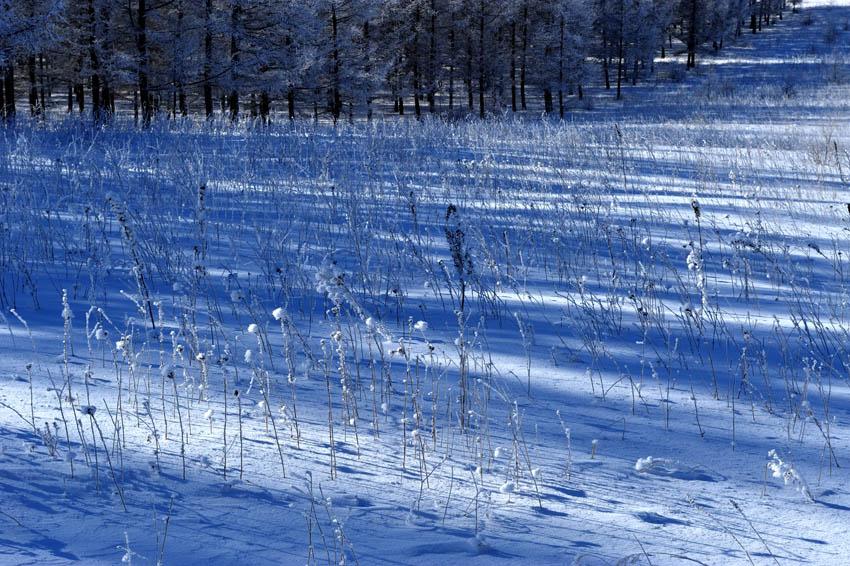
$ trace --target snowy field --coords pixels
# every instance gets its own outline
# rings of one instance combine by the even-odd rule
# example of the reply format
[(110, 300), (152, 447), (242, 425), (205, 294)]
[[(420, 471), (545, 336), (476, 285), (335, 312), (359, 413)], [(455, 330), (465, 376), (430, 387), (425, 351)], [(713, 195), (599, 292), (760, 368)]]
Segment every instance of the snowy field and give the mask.
[(0, 133), (0, 564), (508, 564), (648, 565), (847, 564), (850, 556), (850, 81), (850, 5), (810, 2), (768, 30), (701, 60), (696, 72), (674, 81), (671, 61), (659, 62), (658, 81), (626, 90), (622, 103), (595, 89), (567, 123), (531, 119), (479, 122), (393, 121), (337, 126), (302, 123), (259, 130), (160, 125), (142, 133), (120, 124), (95, 133), (72, 121)]

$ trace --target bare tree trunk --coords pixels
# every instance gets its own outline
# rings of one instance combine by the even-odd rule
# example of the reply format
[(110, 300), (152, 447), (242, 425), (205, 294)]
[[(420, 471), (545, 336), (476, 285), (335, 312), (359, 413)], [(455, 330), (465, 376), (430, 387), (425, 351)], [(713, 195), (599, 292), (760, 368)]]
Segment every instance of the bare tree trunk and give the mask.
[(564, 43), (565, 21), (563, 15), (560, 18), (560, 36), (559, 53), (560, 57), (559, 70), (559, 83), (558, 87), (559, 105), (559, 113), (561, 118), (564, 119), (564, 98), (563, 94), (564, 82), (564, 68), (565, 64), (564, 55)]
[(94, 8), (93, 0), (88, 0), (89, 34), (88, 40), (89, 46), (89, 62), (92, 72), (91, 83), (92, 105), (92, 116), (94, 124), (97, 125), (101, 119), (101, 85), (99, 71), (99, 61), (96, 48), (96, 16)]
[(338, 21), (336, 9), (336, 2), (334, 1), (331, 5), (332, 26), (333, 56), (332, 102), (331, 109), (334, 122), (335, 124), (339, 118), (342, 106), (339, 81), (340, 67), (338, 40)]
[(239, 45), (236, 31), (240, 23), (241, 8), (239, 4), (235, 4), (232, 9), (231, 14), (231, 22), (232, 26), (231, 39), (231, 92), (228, 101), (228, 107), (231, 120), (235, 122), (238, 118), (239, 110), (239, 94), (236, 85), (236, 71), (239, 61)]
[(691, 9), (689, 25), (687, 48), (688, 48), (688, 58), (686, 67), (689, 69), (695, 67), (696, 33), (697, 23), (697, 11), (698, 7), (697, 4), (698, 0), (691, 0)]
[(151, 96), (149, 90), (147, 39), (146, 19), (147, 15), (146, 0), (138, 0), (137, 21), (137, 34), (136, 41), (139, 60), (138, 65), (138, 73), (139, 93), (141, 106), (142, 122), (142, 127), (146, 127), (150, 125), (152, 114)]
[(290, 120), (295, 120), (295, 93), (293, 88), (290, 88), (287, 94), (287, 98), (288, 116)]
[(521, 107), (524, 111), (527, 109), (526, 98), (526, 83), (527, 61), (528, 35), (528, 2), (525, 2), (523, 6), (522, 42), (521, 55), (520, 86), (520, 95)]
[(268, 92), (264, 90), (260, 95), (260, 104), (259, 109), (260, 113), (261, 121), (264, 126), (269, 126), (270, 110), (270, 98)]
[(39, 77), (40, 95), (42, 115), (46, 114), (47, 109), (46, 102), (45, 74), (45, 62), (43, 54), (39, 54)]
[(85, 94), (84, 85), (81, 83), (77, 83), (74, 88), (78, 109), (80, 114), (83, 114), (85, 107)]
[(485, 0), (480, 0), (479, 7), (480, 11), (479, 24), (479, 51), (478, 56), (479, 70), (478, 83), (479, 105), (479, 114), (480, 118), (485, 118), (485, 96), (484, 92), (485, 84), (485, 68), (484, 45), (485, 23)]
[(419, 57), (419, 37), (418, 30), (420, 18), (420, 13), (417, 7), (414, 13), (413, 30), (413, 46), (412, 50), (413, 64), (413, 80), (414, 102), (414, 113), (417, 118), (421, 117), (420, 98), (419, 100), (421, 87), (420, 80)]
[(206, 0), (205, 11), (205, 25), (204, 48), (203, 82), (204, 80), (203, 92), (206, 117), (211, 118), (213, 114), (213, 103), (211, 79), (212, 53), (212, 32), (211, 28), (212, 6), (212, 0)]
[(454, 22), (452, 22), (452, 28), (450, 31), (450, 45), (449, 50), (450, 54), (449, 77), (449, 84), (448, 88), (449, 102), (448, 100), (449, 109), (452, 110), (454, 103), (454, 83), (455, 67), (454, 63), (455, 49), (455, 37)]
[(516, 23), (512, 21), (511, 26), (511, 39), (510, 37), (511, 47), (510, 75), (511, 83), (511, 104), (513, 112), (517, 112), (517, 96), (516, 73)]
[(609, 69), (609, 55), (608, 50), (609, 44), (607, 40), (606, 34), (604, 28), (602, 31), (602, 43), (603, 53), (602, 59), (604, 76), (605, 86), (606, 90), (610, 90), (611, 87)]
[(469, 109), (471, 112), (474, 108), (473, 81), (472, 61), (473, 57), (472, 38), (470, 34), (467, 34), (467, 73), (466, 80), (468, 104)]
[(437, 85), (436, 70), (437, 66), (436, 61), (436, 12), (437, 14), (436, 0), (431, 0), (430, 36), (429, 72), (427, 97), (429, 108), (429, 113), (434, 114), (436, 105), (436, 83)]
[[(370, 34), (369, 22), (367, 19), (363, 25), (364, 48), (365, 60), (364, 69), (367, 77), (371, 76), (372, 67), (369, 52), (370, 54)], [(372, 98), (371, 85), (367, 83), (367, 91), (365, 94), (367, 121), (371, 122), (373, 113), (372, 104)]]
[[(175, 117), (178, 110), (182, 116), (186, 118), (188, 111), (186, 104), (186, 98), (183, 83), (182, 69), (180, 74), (177, 78), (176, 84), (177, 94), (177, 102), (175, 110)], [(183, 27), (184, 12), (183, 7), (183, 1), (178, 1), (178, 13), (177, 43), (181, 45), (181, 39)]]
[(621, 99), (621, 86), (623, 71), (623, 43), (622, 30), (618, 42), (618, 55), (617, 78), (617, 90), (616, 99), (619, 100)]
[(31, 115), (36, 117), (41, 115), (41, 109), (39, 104), (36, 71), (36, 60), (35, 55), (30, 55), (28, 58), (28, 72), (30, 85), (29, 96), (29, 102)]

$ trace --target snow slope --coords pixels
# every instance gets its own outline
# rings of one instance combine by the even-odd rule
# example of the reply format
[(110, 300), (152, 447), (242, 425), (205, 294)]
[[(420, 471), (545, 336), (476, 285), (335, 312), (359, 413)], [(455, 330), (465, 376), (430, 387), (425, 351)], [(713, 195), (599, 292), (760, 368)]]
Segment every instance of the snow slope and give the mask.
[(847, 420), (850, 410), (847, 292), (850, 89), (848, 3), (806, 3), (800, 12), (708, 60), (681, 83), (659, 82), (628, 90), (623, 105), (600, 93), (567, 124), (542, 121), (385, 123), (214, 132), (189, 124), (140, 133), (119, 125), (93, 134), (76, 123), (1, 132), (0, 185), (0, 563), (327, 564), (843, 564), (850, 554)]

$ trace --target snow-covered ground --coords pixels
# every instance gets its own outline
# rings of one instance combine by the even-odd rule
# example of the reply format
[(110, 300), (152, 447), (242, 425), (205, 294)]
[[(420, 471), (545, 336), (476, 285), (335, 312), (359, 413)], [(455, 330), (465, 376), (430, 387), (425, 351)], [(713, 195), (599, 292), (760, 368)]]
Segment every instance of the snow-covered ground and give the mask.
[(281, 126), (262, 131), (157, 126), (143, 133), (117, 125), (95, 134), (75, 123), (0, 132), (0, 564), (333, 564), (845, 564), (850, 554), (849, 420), (850, 414), (850, 263), (850, 8), (846, 2), (807, 2), (797, 14), (704, 60), (694, 74), (671, 83), (672, 61), (658, 61), (659, 81), (628, 89), (622, 104), (595, 90), (568, 123), (527, 120)]

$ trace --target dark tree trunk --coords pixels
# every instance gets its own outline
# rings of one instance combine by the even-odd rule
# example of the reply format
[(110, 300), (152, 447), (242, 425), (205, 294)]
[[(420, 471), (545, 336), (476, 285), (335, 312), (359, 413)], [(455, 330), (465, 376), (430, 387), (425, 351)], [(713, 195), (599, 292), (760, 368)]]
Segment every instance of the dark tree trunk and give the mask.
[(448, 93), (449, 97), (448, 104), (450, 110), (453, 110), (454, 100), (454, 83), (455, 67), (454, 63), (455, 45), (455, 39), (454, 22), (452, 22), (452, 28), (450, 31), (450, 38), (449, 36), (450, 44), (449, 49), (450, 53), (449, 78)]
[(150, 125), (152, 114), (151, 95), (149, 90), (147, 40), (146, 19), (147, 15), (146, 0), (138, 0), (137, 21), (137, 34), (136, 41), (139, 60), (138, 74), (139, 90), (139, 94), (141, 103), (142, 127), (146, 127)]
[(99, 124), (101, 117), (101, 84), (99, 72), (99, 61), (96, 46), (96, 16), (94, 8), (93, 0), (88, 0), (89, 34), (88, 40), (89, 46), (89, 62), (92, 72), (91, 83), (92, 105), (92, 117), (95, 125)]
[(295, 120), (295, 93), (293, 88), (290, 88), (287, 94), (287, 98), (288, 116), (290, 120)]
[(46, 103), (45, 73), (45, 62), (43, 54), (39, 54), (39, 75), (40, 91), (40, 95), (42, 115), (46, 113), (47, 108)]
[(83, 114), (85, 107), (85, 90), (83, 84), (77, 83), (74, 88), (75, 92), (75, 95), (79, 113)]
[(469, 109), (471, 112), (474, 108), (473, 81), (473, 77), (472, 62), (473, 58), (472, 39), (471, 35), (468, 34), (467, 39), (467, 73), (466, 80), (468, 104)]
[(413, 81), (414, 103), (414, 113), (417, 118), (421, 117), (420, 98), (419, 100), (421, 86), (420, 79), (419, 56), (419, 36), (418, 31), (420, 16), (418, 7), (414, 12), (413, 31), (413, 45), (412, 49), (413, 65)]
[(437, 75), (436, 70), (437, 66), (436, 59), (436, 15), (437, 13), (436, 0), (431, 0), (430, 36), (430, 45), (428, 91), (427, 97), (429, 109), (429, 113), (434, 113), (436, 108), (436, 93)]
[(236, 71), (239, 61), (239, 45), (236, 32), (240, 23), (241, 7), (236, 3), (231, 12), (231, 23), (234, 31), (231, 34), (231, 92), (228, 101), (228, 107), (231, 120), (235, 122), (238, 118), (239, 110), (239, 94), (236, 85)]
[(484, 47), (485, 25), (485, 0), (480, 0), (479, 7), (480, 11), (479, 24), (479, 48), (478, 59), (479, 69), (478, 83), (479, 105), (479, 114), (480, 118), (485, 118), (485, 66)]
[[(365, 63), (364, 68), (367, 77), (371, 75), (372, 67), (369, 53), (370, 47), (369, 45), (370, 39), (369, 31), (370, 32), (369, 24), (368, 20), (364, 22), (363, 27)], [(372, 107), (372, 99), (371, 86), (366, 86), (367, 90), (365, 98), (367, 110), (366, 109), (367, 121), (371, 121), (373, 112)]]
[(269, 125), (270, 109), (270, 99), (269, 95), (267, 91), (262, 91), (260, 95), (260, 105), (259, 109), (262, 123), (265, 126)]
[(34, 55), (28, 56), (28, 72), (30, 85), (29, 96), (29, 104), (32, 117), (33, 116), (41, 116), (41, 109), (39, 105), (36, 69), (36, 59)]
[(336, 9), (336, 1), (331, 3), (332, 34), (333, 50), (332, 54), (333, 60), (332, 93), (332, 99), (331, 110), (334, 122), (336, 123), (341, 113), (342, 108), (340, 88), (340, 57), (338, 43), (338, 21)]
[(687, 46), (688, 52), (688, 58), (686, 67), (690, 69), (695, 67), (695, 59), (696, 41), (698, 0), (691, 0), (691, 11), (689, 21), (689, 26)]
[[(178, 110), (181, 116), (185, 117), (188, 113), (186, 105), (186, 98), (183, 83), (183, 78), (182, 74), (177, 77), (176, 84), (177, 94), (175, 108), (175, 118)], [(181, 38), (183, 27), (184, 12), (183, 9), (183, 2), (180, 1), (177, 8), (178, 12), (177, 43), (181, 45)]]
[(528, 3), (526, 2), (523, 6), (522, 44), (521, 51), (520, 85), (520, 98), (521, 108), (526, 111), (527, 108), (526, 97), (526, 83), (527, 61), (528, 35)]
[(602, 35), (602, 42), (603, 54), (602, 59), (604, 76), (605, 86), (606, 90), (610, 90), (611, 86), (610, 80), (609, 65), (609, 58), (608, 49), (609, 45), (607, 41), (605, 30), (603, 28)]
[(204, 42), (203, 93), (206, 117), (211, 118), (213, 114), (213, 103), (211, 79), (212, 53), (212, 32), (211, 28), (212, 6), (212, 0), (206, 0), (205, 11), (205, 31)]
[(95, 124), (99, 123), (102, 118), (102, 108), (100, 75), (94, 74), (91, 80), (92, 106), (92, 112), (93, 120)]
[(511, 22), (511, 37), (510, 41), (511, 45), (510, 66), (511, 94), (511, 106), (513, 112), (517, 112), (517, 96), (516, 73), (516, 22)]
[(559, 83), (558, 87), (559, 107), (559, 114), (562, 119), (564, 116), (564, 98), (563, 94), (564, 80), (564, 68), (565, 64), (564, 55), (564, 43), (565, 21), (563, 16), (560, 17), (560, 34), (559, 53), (560, 57), (559, 68)]
[(623, 42), (622, 31), (621, 35), (618, 41), (618, 52), (617, 59), (618, 57), (617, 74), (617, 90), (616, 99), (619, 100), (621, 99), (621, 85), (623, 73)]

